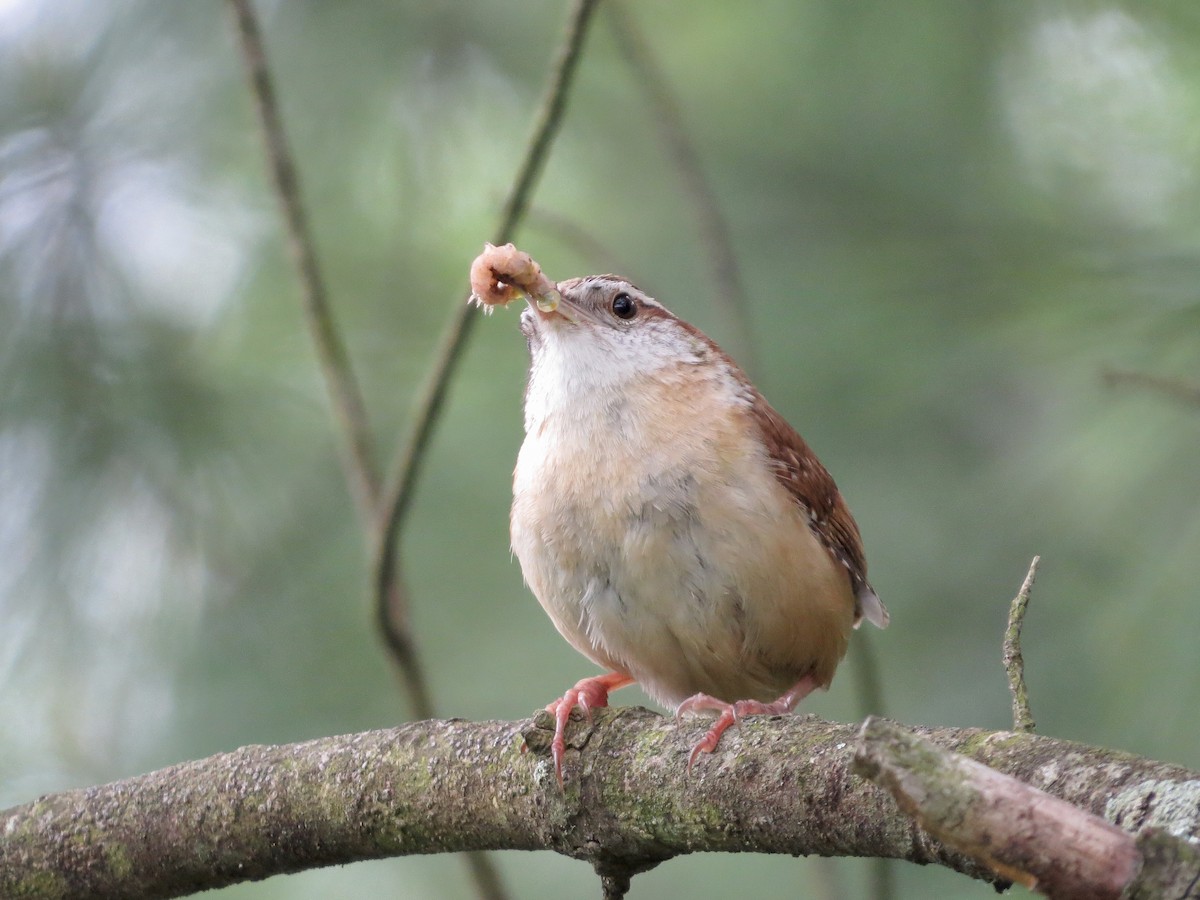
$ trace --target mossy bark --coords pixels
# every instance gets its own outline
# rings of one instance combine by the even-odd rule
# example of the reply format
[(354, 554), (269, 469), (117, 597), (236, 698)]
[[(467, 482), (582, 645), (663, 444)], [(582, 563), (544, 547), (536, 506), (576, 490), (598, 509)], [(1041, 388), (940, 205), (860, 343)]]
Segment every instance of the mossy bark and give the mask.
[[(717, 753), (701, 759), (689, 775), (686, 754), (705, 723), (689, 720), (679, 723), (640, 708), (598, 710), (594, 723), (572, 722), (562, 792), (547, 757), (550, 719), (515, 722), (423, 721), (391, 729), (275, 747), (253, 746), (107, 785), (53, 795), (0, 813), (0, 897), (170, 897), (270, 875), (371, 858), (480, 849), (551, 849), (589, 862), (613, 882), (677, 856), (698, 851), (752, 852), (885, 857), (940, 864), (977, 878), (992, 879), (991, 873), (923, 833), (884, 792), (852, 772), (858, 727), (803, 716), (751, 719), (726, 735)], [(949, 728), (920, 728), (913, 731), (1130, 829), (1151, 825), (1178, 835), (1200, 838), (1200, 773), (1122, 753), (1034, 735)]]

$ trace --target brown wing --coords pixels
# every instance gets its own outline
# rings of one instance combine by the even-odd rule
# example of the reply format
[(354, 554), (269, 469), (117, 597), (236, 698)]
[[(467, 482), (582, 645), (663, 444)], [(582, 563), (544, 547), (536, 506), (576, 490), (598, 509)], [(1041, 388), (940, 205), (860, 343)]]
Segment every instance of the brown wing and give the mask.
[(775, 476), (806, 512), (811, 528), (834, 558), (846, 568), (856, 600), (856, 627), (864, 616), (880, 628), (888, 626), (889, 614), (866, 579), (866, 563), (859, 530), (833, 479), (801, 436), (772, 408), (731, 359), (710, 339), (692, 325), (676, 317), (655, 301), (650, 301), (642, 310), (645, 316), (671, 319), (681, 328), (694, 336), (716, 357), (731, 368), (750, 396), (749, 417), (760, 430), (764, 442), (775, 463)]
[(760, 429), (765, 444), (775, 464), (776, 477), (806, 512), (812, 529), (827, 549), (847, 570), (856, 599), (856, 621), (865, 616), (879, 627), (885, 627), (890, 617), (867, 580), (867, 568), (860, 532), (832, 477), (804, 440), (756, 390), (750, 411), (752, 419)]

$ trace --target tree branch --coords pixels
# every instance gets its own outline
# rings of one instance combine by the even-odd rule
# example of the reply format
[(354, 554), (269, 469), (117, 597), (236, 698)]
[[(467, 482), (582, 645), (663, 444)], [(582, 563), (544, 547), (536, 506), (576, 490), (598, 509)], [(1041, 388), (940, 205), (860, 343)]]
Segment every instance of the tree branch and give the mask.
[[(400, 572), (400, 538), (423, 460), (443, 406), (448, 385), (462, 355), (471, 327), (479, 314), (462, 297), (440, 341), (429, 374), (416, 399), (411, 428), (392, 465), (380, 505), (380, 515), (375, 548), (374, 587), (377, 621), (394, 656), (408, 678), (407, 655), (412, 648), (407, 597)], [(566, 30), (526, 152), (505, 205), (493, 243), (500, 245), (509, 241), (527, 211), (536, 182), (560, 127), (588, 28), (598, 0), (575, 0)]]
[(855, 770), (888, 790), (903, 809), (939, 840), (977, 859), (1003, 877), (1063, 900), (1118, 900), (1140, 867), (1141, 856), (1131, 835), (1104, 820), (975, 761), (943, 749), (893, 723), (871, 718), (864, 725)]
[[(548, 755), (553, 726), (548, 715), (520, 722), (425, 721), (391, 729), (275, 747), (253, 746), (109, 785), (53, 795), (0, 813), (0, 895), (44, 898), (122, 896), (167, 897), (303, 869), (390, 856), (481, 849), (549, 849), (589, 862), (612, 885), (675, 856), (700, 851), (754, 852), (885, 857), (943, 865), (976, 878), (996, 878), (987, 868), (920, 831), (885, 792), (852, 773), (858, 727), (806, 717), (749, 719), (688, 776), (687, 753), (703, 723), (687, 720), (681, 725), (641, 708), (600, 709), (592, 726), (576, 719), (570, 728), (565, 791), (558, 789)], [(1031, 734), (948, 728), (911, 729), (937, 746), (965, 755), (1134, 832), (1148, 824), (1186, 838), (1200, 839), (1196, 802), (1200, 773), (1136, 756)]]

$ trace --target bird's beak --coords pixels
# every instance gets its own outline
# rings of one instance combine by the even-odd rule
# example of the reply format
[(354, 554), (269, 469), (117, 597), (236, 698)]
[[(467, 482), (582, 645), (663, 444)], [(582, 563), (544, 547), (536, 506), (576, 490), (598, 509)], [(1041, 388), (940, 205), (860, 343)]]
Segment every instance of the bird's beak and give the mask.
[(584, 321), (595, 322), (595, 318), (591, 313), (563, 295), (557, 288), (551, 288), (535, 296), (528, 297), (529, 303), (545, 318), (556, 314), (572, 324), (577, 325)]

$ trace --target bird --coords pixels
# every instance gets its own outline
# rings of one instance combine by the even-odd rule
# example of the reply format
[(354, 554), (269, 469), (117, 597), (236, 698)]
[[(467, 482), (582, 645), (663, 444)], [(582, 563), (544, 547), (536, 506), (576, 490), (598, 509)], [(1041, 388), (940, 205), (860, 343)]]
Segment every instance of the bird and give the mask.
[(556, 722), (551, 756), (561, 785), (569, 714), (607, 706), (610, 692), (637, 682), (649, 696), (677, 714), (715, 712), (716, 720), (688, 754), (687, 769), (716, 749), (725, 730), (746, 716), (788, 714), (813, 690), (829, 686), (853, 630), (865, 619), (882, 629), (890, 615), (869, 582), (860, 532), (832, 477), (797, 431), (771, 406), (741, 368), (710, 338), (622, 277), (605, 273), (552, 283), (522, 250), (488, 247), (472, 269), (475, 300), (492, 305), (523, 293), (529, 301), (519, 320), (531, 357), (524, 399), (524, 438), (515, 464), (510, 522), (511, 547), (527, 584), (562, 637), (606, 673), (583, 678), (547, 707)]

